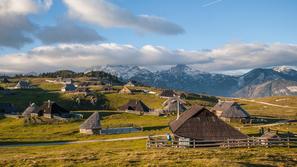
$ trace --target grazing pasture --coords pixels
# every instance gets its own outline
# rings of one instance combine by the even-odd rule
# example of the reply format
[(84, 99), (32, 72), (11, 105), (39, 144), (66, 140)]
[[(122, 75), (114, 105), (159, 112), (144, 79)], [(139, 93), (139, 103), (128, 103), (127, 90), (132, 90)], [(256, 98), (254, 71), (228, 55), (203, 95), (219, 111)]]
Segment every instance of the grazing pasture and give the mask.
[[(74, 166), (78, 165), (85, 166), (172, 166), (272, 166), (296, 166), (297, 162), (297, 148), (238, 148), (234, 149), (212, 148), (186, 149), (165, 148), (159, 149), (146, 149), (146, 140), (116, 141), (74, 144), (68, 145), (36, 146), (12, 147), (3, 147), (3, 145), (11, 144), (42, 143), (47, 142), (70, 141), (81, 141), (103, 139), (115, 139), (129, 137), (138, 137), (152, 135), (163, 135), (171, 132), (168, 127), (168, 123), (176, 118), (173, 116), (164, 117), (150, 116), (141, 116), (133, 114), (117, 112), (117, 108), (132, 99), (136, 99), (141, 100), (152, 109), (157, 109), (162, 107), (162, 103), (166, 100), (155, 95), (140, 93), (132, 95), (122, 95), (115, 92), (111, 93), (101, 93), (99, 88), (91, 88), (99, 97), (99, 101), (96, 106), (86, 103), (79, 106), (75, 103), (75, 95), (62, 93), (60, 91), (62, 85), (49, 83), (45, 82), (45, 79), (36, 78), (29, 80), (36, 89), (20, 90), (11, 90), (12, 94), (8, 95), (0, 94), (0, 102), (7, 102), (15, 104), (17, 108), (20, 112), (24, 110), (30, 102), (34, 102), (40, 105), (49, 99), (56, 102), (67, 109), (84, 116), (83, 120), (72, 121), (68, 122), (55, 122), (38, 125), (24, 125), (24, 119), (0, 118), (0, 149), (1, 153), (0, 160), (0, 166), (58, 166), (62, 164), (65, 166)], [(261, 117), (269, 122), (252, 124), (229, 123), (234, 127), (243, 133), (252, 136), (259, 136), (259, 130), (261, 126), (277, 130), (281, 133), (292, 132), (297, 134), (297, 122), (275, 124), (284, 119), (288, 119), (292, 120), (297, 119), (297, 109), (293, 108), (284, 108), (256, 103), (240, 99), (235, 99), (244, 109), (250, 113), (252, 117)], [(87, 135), (79, 133), (79, 127), (82, 122), (95, 111), (100, 112), (101, 124), (104, 128), (121, 126), (131, 124), (143, 128), (143, 131), (126, 134), (102, 135)], [(297, 106), (297, 102), (295, 97), (273, 97), (269, 98), (261, 98), (253, 100), (276, 104), (280, 105)], [(211, 109), (215, 104), (217, 99), (211, 98), (193, 98), (186, 100), (187, 104), (199, 104)], [(152, 88), (145, 88), (158, 92), (159, 90)], [(9, 87), (15, 83), (10, 83), (10, 85), (4, 85), (4, 87)], [(122, 88), (117, 85), (116, 89)], [(102, 110), (102, 106), (107, 107)]]

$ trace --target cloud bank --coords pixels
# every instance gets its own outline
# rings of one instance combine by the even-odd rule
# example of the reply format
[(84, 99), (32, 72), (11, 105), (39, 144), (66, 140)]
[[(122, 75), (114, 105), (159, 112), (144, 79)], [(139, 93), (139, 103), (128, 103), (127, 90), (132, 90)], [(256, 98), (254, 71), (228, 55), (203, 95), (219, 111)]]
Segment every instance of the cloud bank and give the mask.
[(87, 0), (89, 1), (81, 0), (63, 0), (68, 8), (69, 10), (69, 15), (74, 18), (86, 22), (94, 24), (105, 27), (122, 27), (131, 28), (141, 32), (149, 32), (161, 34), (172, 35), (179, 34), (184, 32), (183, 28), (176, 24), (159, 17), (146, 15), (134, 15), (129, 11), (119, 7), (105, 0)]
[(27, 17), (27, 15), (36, 13), (44, 10), (48, 10), (52, 4), (52, 0), (43, 0), (39, 1), (29, 0), (1, 0), (0, 3), (0, 47), (5, 47), (20, 48), (27, 43), (34, 42), (30, 34), (34, 32), (38, 29), (38, 26), (31, 22)]
[(214, 71), (225, 71), (256, 68), (280, 65), (297, 65), (297, 45), (293, 44), (282, 44), (278, 43), (272, 44), (256, 44), (252, 43), (248, 44), (240, 43), (232, 44), (228, 44), (220, 48), (206, 51), (199, 51), (195, 50), (191, 51), (185, 50), (171, 50), (164, 47), (148, 45), (138, 48), (131, 45), (123, 45), (111, 43), (105, 43), (103, 44), (62, 44), (55, 46), (44, 46), (35, 48), (26, 53), (22, 53), (5, 55), (0, 57), (0, 72), (37, 72), (54, 71), (58, 69), (70, 69), (79, 71), (94, 65), (116, 64), (137, 65), (163, 65), (186, 64), (194, 64), (202, 70), (211, 72)]

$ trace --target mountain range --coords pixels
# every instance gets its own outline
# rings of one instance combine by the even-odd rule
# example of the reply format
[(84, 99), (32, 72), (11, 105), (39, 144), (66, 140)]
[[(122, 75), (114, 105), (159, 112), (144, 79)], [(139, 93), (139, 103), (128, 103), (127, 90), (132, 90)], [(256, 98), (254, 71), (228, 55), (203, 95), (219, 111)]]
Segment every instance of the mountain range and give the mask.
[(253, 97), (276, 96), (282, 96), (297, 95), (297, 71), (291, 68), (285, 66), (281, 66), (272, 68), (260, 68), (254, 69), (240, 76), (235, 76), (222, 74), (218, 74), (201, 71), (183, 64), (179, 64), (168, 69), (156, 71), (155, 72), (146, 68), (138, 66), (124, 65), (111, 65), (97, 66), (89, 69), (86, 71), (102, 71), (116, 76), (125, 80), (132, 80), (140, 82), (146, 85), (163, 88), (181, 90), (189, 92), (202, 93), (219, 96), (238, 97)]

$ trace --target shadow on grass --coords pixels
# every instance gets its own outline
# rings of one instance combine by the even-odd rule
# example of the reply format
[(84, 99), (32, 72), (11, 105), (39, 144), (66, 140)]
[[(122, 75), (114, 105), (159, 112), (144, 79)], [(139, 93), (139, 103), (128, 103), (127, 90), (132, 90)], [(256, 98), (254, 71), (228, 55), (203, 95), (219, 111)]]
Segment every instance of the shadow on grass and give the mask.
[(77, 105), (75, 101), (76, 97), (76, 95), (69, 94), (65, 95), (61, 93), (58, 91), (52, 91), (46, 90), (39, 88), (35, 88), (33, 89), (25, 89), (11, 90), (12, 93), (16, 94), (16, 96), (10, 96), (0, 97), (0, 101), (14, 104), (16, 107), (18, 112), (22, 113), (29, 105), (31, 103), (35, 103), (38, 105), (42, 105), (43, 103), (44, 102), (49, 100), (54, 101), (62, 107), (66, 109), (71, 111), (78, 110), (92, 110), (105, 109), (108, 105), (108, 101), (105, 96), (106, 95), (100, 94), (98, 94), (98, 100), (95, 106), (90, 103), (86, 103), (81, 105)]
[(273, 165), (269, 165), (265, 164), (266, 165), (260, 164), (258, 164), (245, 162), (243, 163), (238, 163), (245, 167), (275, 167)]
[(286, 121), (287, 119), (276, 118), (272, 117), (266, 117), (254, 115), (255, 119), (256, 119), (260, 120), (258, 122), (254, 121), (253, 124), (269, 124), (276, 123), (282, 121)]
[(169, 127), (167, 126), (153, 126), (149, 127), (143, 127), (143, 131), (148, 131), (155, 130), (159, 130)]

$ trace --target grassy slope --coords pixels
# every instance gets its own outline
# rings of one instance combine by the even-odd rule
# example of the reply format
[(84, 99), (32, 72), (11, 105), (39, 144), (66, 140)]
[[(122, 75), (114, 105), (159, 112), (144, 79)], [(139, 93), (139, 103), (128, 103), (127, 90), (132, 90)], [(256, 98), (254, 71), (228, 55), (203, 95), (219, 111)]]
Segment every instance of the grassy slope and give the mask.
[[(1, 153), (0, 160), (0, 166), (10, 165), (17, 166), (27, 166), (42, 165), (61, 166), (62, 164), (68, 166), (78, 165), (89, 166), (145, 165), (150, 164), (154, 165), (209, 166), (220, 166), (275, 165), (281, 166), (288, 165), (292, 166), (297, 163), (296, 149), (278, 148), (264, 149), (266, 148), (242, 149), (224, 150), (220, 149), (161, 149), (145, 150), (145, 141), (129, 141), (125, 142), (98, 143), (63, 146), (37, 147), (7, 148), (0, 148)], [(146, 131), (128, 134), (87, 136), (78, 133), (78, 128), (82, 121), (50, 125), (24, 126), (21, 119), (19, 120), (7, 118), (0, 119), (0, 142), (29, 142), (97, 139), (126, 137), (131, 136), (140, 136), (152, 134), (163, 134), (169, 131), (167, 125), (174, 117), (161, 118), (152, 116), (140, 116), (124, 113), (119, 114), (114, 112), (104, 112), (101, 114), (103, 118), (102, 123), (105, 126), (120, 124), (134, 123), (139, 126), (143, 126)], [(61, 103), (67, 107), (72, 107), (71, 97), (58, 93), (60, 86), (45, 83), (39, 79), (35, 79), (33, 82), (41, 88), (34, 91), (30, 90), (18, 92), (20, 96), (4, 97), (0, 95), (0, 101), (13, 102), (20, 108), (27, 105), (28, 101), (41, 102), (48, 99), (50, 97)], [(267, 117), (288, 118), (292, 119), (296, 118), (297, 110), (290, 110), (242, 101), (238, 101), (253, 115), (257, 115)], [(130, 99), (142, 99), (150, 108), (159, 108), (164, 100), (152, 95), (145, 95), (141, 94), (124, 96), (117, 94), (107, 94), (106, 98), (113, 109), (125, 103)], [(254, 135), (258, 132), (259, 128), (240, 124), (232, 124), (246, 134)], [(291, 131), (297, 133), (297, 124), (279, 125), (272, 128), (282, 131)], [(297, 101), (293, 97), (289, 97), (289, 106), (297, 106)], [(261, 101), (268, 100), (267, 103), (282, 97), (272, 97), (274, 98), (255, 99)], [(211, 106), (207, 101), (188, 101), (191, 103), (202, 103)]]
[[(252, 102), (249, 102), (241, 100), (235, 100), (237, 101), (241, 104), (244, 109), (245, 109), (251, 114), (255, 116), (268, 116), (276, 118), (295, 119), (297, 119), (297, 107), (296, 109), (286, 108), (275, 107), (273, 106), (260, 104)], [(283, 97), (273, 97), (271, 98), (258, 98), (254, 100), (256, 100), (270, 103), (274, 104), (278, 104), (283, 105), (279, 103), (272, 99), (283, 99)], [(292, 106), (297, 106), (297, 102), (296, 97), (287, 97), (288, 104), (285, 105)]]
[(79, 125), (84, 121), (80, 121), (68, 123), (63, 123), (40, 125), (35, 125), (25, 126), (22, 119), (16, 119), (10, 118), (0, 119), (0, 143), (19, 142), (33, 142), (56, 141), (83, 140), (94, 139), (115, 138), (133, 136), (143, 136), (151, 134), (164, 134), (168, 129), (167, 124), (174, 117), (166, 117), (144, 116), (140, 116), (132, 114), (111, 112), (101, 112), (102, 119), (102, 125), (106, 127), (109, 126), (113, 126), (123, 124), (134, 124), (143, 127), (145, 131), (134, 133), (129, 134), (109, 135), (101, 135), (91, 136), (80, 134), (78, 133)]

